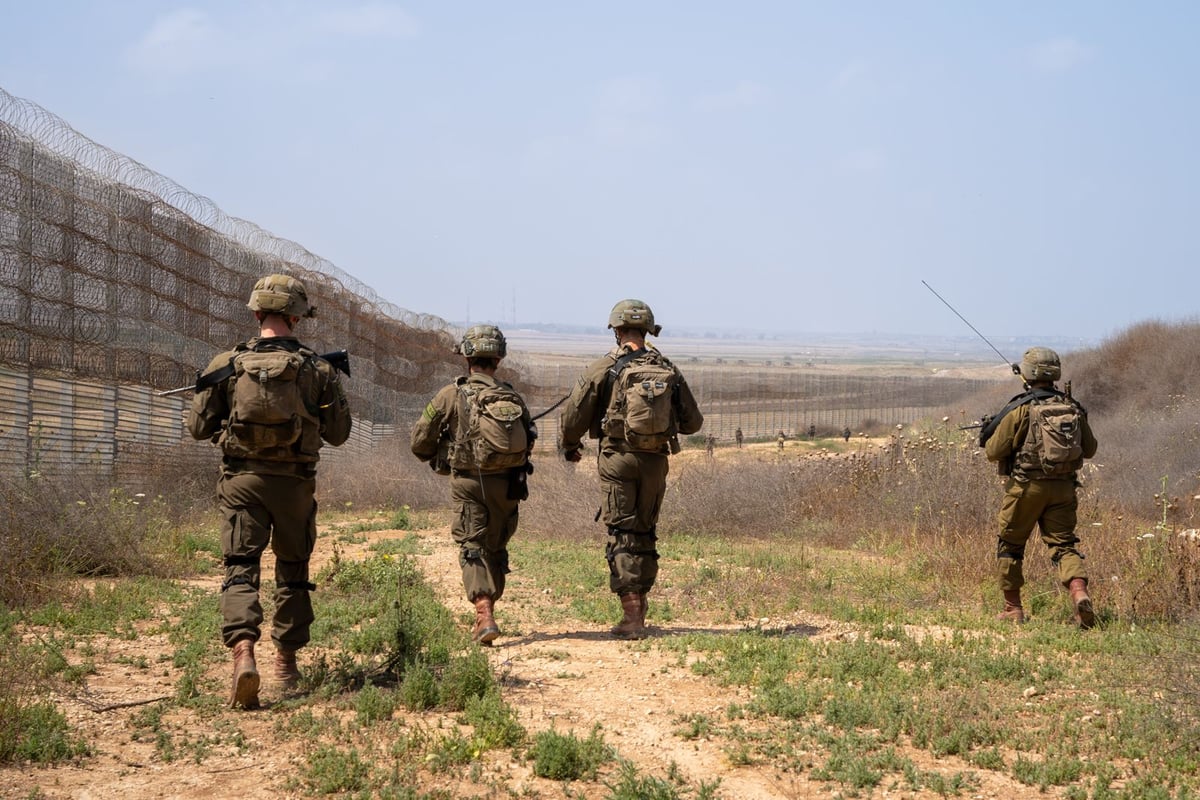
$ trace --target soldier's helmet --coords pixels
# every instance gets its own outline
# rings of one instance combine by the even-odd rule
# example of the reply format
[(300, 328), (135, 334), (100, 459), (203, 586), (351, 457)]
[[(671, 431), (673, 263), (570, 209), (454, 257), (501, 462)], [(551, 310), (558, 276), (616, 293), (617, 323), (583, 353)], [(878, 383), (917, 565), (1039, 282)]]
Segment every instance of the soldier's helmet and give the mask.
[(1061, 363), (1058, 355), (1054, 350), (1044, 347), (1032, 347), (1024, 352), (1020, 367), (1020, 375), (1027, 381), (1058, 381), (1061, 376)]
[(453, 351), (469, 358), (476, 357), (501, 359), (505, 357), (507, 349), (505, 337), (497, 326), (489, 325), (476, 325), (469, 328), (464, 334), (460, 343), (455, 346)]
[(291, 276), (280, 274), (273, 274), (260, 279), (255, 285), (247, 305), (252, 311), (260, 311), (279, 314), (284, 316), (311, 317), (315, 315), (315, 307), (309, 304), (306, 289), (301, 281)]
[(662, 326), (655, 324), (653, 312), (648, 305), (638, 299), (626, 299), (620, 301), (615, 305), (610, 313), (608, 328), (612, 329), (620, 327), (639, 329), (649, 334), (658, 336)]

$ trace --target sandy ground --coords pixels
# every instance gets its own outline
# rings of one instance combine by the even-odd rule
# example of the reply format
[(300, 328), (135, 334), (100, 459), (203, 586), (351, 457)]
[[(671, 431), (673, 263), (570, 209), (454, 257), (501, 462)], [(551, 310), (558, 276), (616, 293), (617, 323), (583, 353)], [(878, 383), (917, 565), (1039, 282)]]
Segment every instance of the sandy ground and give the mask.
[[(502, 627), (513, 630), (487, 651), (508, 703), (518, 710), (520, 722), (531, 734), (550, 728), (584, 737), (598, 724), (606, 741), (644, 773), (664, 777), (671, 766), (694, 786), (720, 780), (717, 796), (731, 800), (831, 797), (841, 788), (762, 765), (732, 765), (723, 739), (684, 739), (678, 732), (686, 715), (703, 714), (723, 725), (727, 707), (750, 699), (744, 689), (725, 687), (694, 673), (680, 656), (656, 646), (655, 642), (688, 631), (736, 632), (736, 626), (710, 624), (704, 619), (678, 619), (669, 624), (654, 624), (651, 594), (651, 638), (636, 644), (612, 639), (604, 626), (533, 624), (542, 609), (565, 602), (516, 565), (497, 615)], [(275, 730), (298, 710), (275, 705), (279, 689), (265, 677), (261, 711), (167, 709), (162, 722), (177, 740), (217, 742), (199, 761), (190, 750), (167, 762), (156, 750), (152, 734), (137, 740), (131, 719), (157, 698), (173, 697), (180, 673), (169, 660), (176, 647), (148, 623), (133, 641), (93, 637), (90, 656), (97, 669), (82, 685), (54, 697), (60, 708), (94, 748), (94, 755), (79, 763), (46, 768), (29, 765), (0, 769), (0, 797), (9, 798), (243, 798), (306, 796), (294, 782), (306, 758), (306, 742), (294, 736), (277, 745)], [(515, 758), (510, 750), (484, 754), (477, 781), (458, 776), (432, 775), (417, 788), (424, 792), (440, 790), (456, 797), (565, 797), (562, 784), (532, 776), (530, 763)], [(446, 527), (418, 532), (427, 554), (416, 557), (431, 584), (465, 627), (469, 610), (461, 588), (456, 552)], [(765, 626), (792, 635), (839, 639), (858, 635), (851, 627), (804, 613), (790, 618), (759, 621)], [(1047, 797), (1000, 774), (982, 773), (980, 787), (962, 796), (972, 798)], [(924, 750), (903, 751), (923, 768), (953, 773), (972, 769), (959, 759), (934, 759)], [(373, 540), (408, 535), (400, 530), (368, 534), (369, 542), (339, 546), (342, 558), (362, 558)], [(884, 786), (860, 796), (926, 799), (940, 795)], [(570, 784), (572, 797), (605, 798), (609, 791), (600, 781)], [(454, 716), (408, 715), (405, 719), (432, 729), (454, 724)], [(224, 660), (209, 665), (211, 684), (224, 692), (228, 667)], [(331, 556), (331, 543), (325, 537), (318, 543), (316, 562)], [(217, 596), (219, 583), (215, 576), (194, 582)], [(317, 717), (333, 705), (313, 698), (307, 701)], [(230, 730), (240, 730), (244, 747), (232, 746)], [(78, 647), (67, 655), (72, 662), (85, 658)], [(824, 754), (812, 753), (812, 763), (824, 763)], [(770, 723), (747, 721), (746, 728)]]

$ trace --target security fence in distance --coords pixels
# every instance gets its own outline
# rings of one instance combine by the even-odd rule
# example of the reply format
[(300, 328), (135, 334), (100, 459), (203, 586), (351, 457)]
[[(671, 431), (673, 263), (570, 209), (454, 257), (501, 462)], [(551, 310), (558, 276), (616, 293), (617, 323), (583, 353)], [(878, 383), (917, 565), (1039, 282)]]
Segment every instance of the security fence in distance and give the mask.
[[(254, 325), (245, 303), (256, 279), (272, 272), (301, 277), (317, 310), (317, 321), (301, 330), (302, 339), (320, 352), (348, 349), (353, 377), (345, 382), (356, 421), (350, 445), (330, 457), (344, 458), (407, 432), (434, 391), (462, 372), (462, 360), (451, 352), (456, 333), (446, 321), (397, 307), (325, 259), (243, 220), (225, 215), (217, 206), (131, 159), (95, 143), (50, 112), (0, 90), (0, 474), (91, 468), (119, 476), (136, 474), (149, 451), (203, 464), (215, 460), (214, 449), (183, 436), (181, 423), (188, 396), (158, 397), (157, 391), (189, 385), (214, 354), (253, 334)], [(973, 391), (974, 383), (814, 376), (752, 369), (688, 367), (688, 378), (708, 419), (707, 429), (724, 439), (739, 425), (748, 436), (802, 429), (811, 424), (855, 427), (866, 420), (908, 421), (951, 398)], [(507, 359), (502, 375), (522, 389), (534, 410), (550, 406), (573, 386), (581, 365), (548, 367), (529, 356)], [(542, 420), (541, 448), (555, 445), (557, 413)]]

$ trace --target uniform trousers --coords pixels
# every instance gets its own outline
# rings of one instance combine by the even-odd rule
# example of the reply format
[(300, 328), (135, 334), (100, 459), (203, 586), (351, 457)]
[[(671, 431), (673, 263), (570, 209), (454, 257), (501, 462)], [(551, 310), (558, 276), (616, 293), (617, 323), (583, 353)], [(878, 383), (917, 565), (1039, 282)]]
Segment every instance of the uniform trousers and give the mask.
[(1022, 565), (1026, 544), (1035, 525), (1039, 527), (1042, 539), (1051, 552), (1051, 560), (1057, 567), (1060, 582), (1065, 586), (1074, 578), (1088, 578), (1082, 557), (1077, 548), (1079, 540), (1075, 533), (1077, 518), (1077, 502), (1076, 485), (1073, 479), (1034, 479), (1022, 481), (1009, 477), (999, 513), (998, 569), (1002, 590), (1019, 590), (1024, 584)]
[(308, 643), (314, 616), (310, 597), (309, 562), (317, 538), (316, 520), (315, 478), (283, 475), (262, 475), (251, 473), (224, 473), (217, 486), (222, 520), (221, 538), (226, 574), (220, 604), (223, 617), (222, 638), (228, 648), (242, 638), (259, 639), (263, 615), (259, 594), (261, 571), (260, 560), (269, 543), (276, 558), (272, 639), (281, 649), (296, 650)]

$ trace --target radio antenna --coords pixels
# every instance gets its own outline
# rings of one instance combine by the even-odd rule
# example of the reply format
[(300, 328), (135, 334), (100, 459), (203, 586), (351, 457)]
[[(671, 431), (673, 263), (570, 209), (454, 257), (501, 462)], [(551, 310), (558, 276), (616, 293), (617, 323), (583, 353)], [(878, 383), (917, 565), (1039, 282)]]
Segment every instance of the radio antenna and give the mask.
[(946, 300), (924, 280), (920, 282), (961, 320), (1001, 358), (1007, 366), (1013, 369), (1014, 374), (1019, 374), (1019, 367), (1003, 355), (992, 343)]

